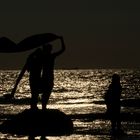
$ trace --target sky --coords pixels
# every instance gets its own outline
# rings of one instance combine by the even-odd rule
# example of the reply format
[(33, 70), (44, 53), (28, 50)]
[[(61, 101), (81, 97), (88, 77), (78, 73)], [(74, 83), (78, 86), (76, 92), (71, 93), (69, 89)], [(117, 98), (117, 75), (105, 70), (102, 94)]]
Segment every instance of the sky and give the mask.
[[(6, 0), (0, 4), (0, 37), (6, 36), (13, 41), (18, 42), (27, 37), (35, 34), (48, 33), (53, 33), (58, 35), (63, 36), (66, 46), (66, 51), (62, 55), (57, 58), (55, 68), (88, 68), (140, 68), (140, 54), (139, 56), (140, 49), (140, 9), (138, 0), (133, 1), (131, 0), (99, 0), (97, 1), (91, 0), (36, 0), (12, 1)], [(26, 51), (28, 52), (8, 54), (4, 53), (0, 53), (0, 69), (20, 69), (24, 64), (27, 58), (31, 51)]]

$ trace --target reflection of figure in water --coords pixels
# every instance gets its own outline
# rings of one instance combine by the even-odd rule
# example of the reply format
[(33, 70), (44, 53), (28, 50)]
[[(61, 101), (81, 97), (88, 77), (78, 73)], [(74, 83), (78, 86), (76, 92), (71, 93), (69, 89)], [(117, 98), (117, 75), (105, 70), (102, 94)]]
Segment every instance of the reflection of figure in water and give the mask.
[(31, 108), (33, 109), (37, 109), (38, 96), (40, 92), (41, 94), (42, 92), (42, 109), (46, 109), (46, 106), (48, 102), (49, 98), (53, 88), (54, 76), (54, 68), (55, 58), (62, 53), (65, 49), (65, 47), (64, 42), (62, 37), (60, 37), (60, 38), (62, 45), (62, 49), (57, 52), (51, 53), (52, 49), (52, 47), (50, 44), (44, 45), (43, 45), (42, 49), (40, 48), (38, 49), (29, 56), (16, 82), (15, 86), (12, 91), (11, 95), (14, 96), (17, 86), (24, 74), (26, 70), (29, 72), (29, 79), (31, 91), (32, 98), (31, 99)]
[(122, 88), (120, 84), (120, 78), (118, 74), (114, 74), (112, 77), (112, 82), (109, 86), (108, 90), (105, 96), (105, 102), (107, 106), (107, 114), (108, 114), (111, 121), (112, 131), (113, 134), (117, 133), (115, 132), (120, 132), (121, 128), (120, 113), (120, 99)]

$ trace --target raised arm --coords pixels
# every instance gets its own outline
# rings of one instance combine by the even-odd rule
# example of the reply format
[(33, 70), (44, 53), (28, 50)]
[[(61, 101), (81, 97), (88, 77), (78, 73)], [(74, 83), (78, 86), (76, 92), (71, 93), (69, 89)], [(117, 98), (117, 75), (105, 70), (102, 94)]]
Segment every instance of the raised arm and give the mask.
[(65, 51), (65, 44), (63, 38), (64, 37), (59, 37), (59, 38), (61, 42), (61, 49), (57, 52), (54, 53), (54, 55), (58, 56), (59, 55)]
[(20, 73), (16, 81), (14, 88), (13, 88), (11, 93), (11, 97), (14, 97), (14, 95), (16, 91), (18, 85), (24, 74), (27, 68), (27, 63), (26, 63)]

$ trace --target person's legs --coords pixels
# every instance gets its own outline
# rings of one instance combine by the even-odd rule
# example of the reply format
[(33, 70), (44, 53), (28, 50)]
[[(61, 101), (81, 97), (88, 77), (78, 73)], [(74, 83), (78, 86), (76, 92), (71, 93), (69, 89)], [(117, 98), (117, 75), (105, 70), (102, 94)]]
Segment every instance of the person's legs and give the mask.
[(118, 114), (117, 125), (117, 130), (120, 131), (121, 131), (121, 123), (120, 114)]
[(116, 128), (118, 132), (120, 131), (121, 127), (121, 123), (120, 110), (120, 106), (117, 106), (115, 110), (116, 110), (115, 116), (116, 116), (115, 120), (116, 118)]
[(31, 98), (31, 109), (39, 109), (37, 107), (38, 97), (38, 93), (34, 93), (36, 92), (32, 93)]
[(48, 103), (51, 92), (51, 91), (47, 92), (46, 92), (42, 94), (42, 109), (45, 110)]
[[(40, 82), (39, 78), (30, 78), (29, 80), (30, 84), (31, 94), (31, 109), (37, 109), (38, 98), (39, 94), (39, 87), (40, 89), (39, 85), (40, 83), (38, 82)], [(34, 75), (34, 77), (35, 77), (35, 76)]]
[(111, 134), (114, 135), (115, 135), (116, 131), (116, 116), (114, 111), (112, 111), (111, 116)]
[(111, 122), (111, 131), (114, 132), (115, 132), (116, 125), (116, 121), (112, 119)]
[(43, 84), (42, 91), (43, 89), (42, 96), (42, 109), (44, 109), (45, 110), (49, 100), (53, 87), (53, 83), (52, 82), (46, 83), (43, 81), (42, 84), (43, 82), (42, 86)]

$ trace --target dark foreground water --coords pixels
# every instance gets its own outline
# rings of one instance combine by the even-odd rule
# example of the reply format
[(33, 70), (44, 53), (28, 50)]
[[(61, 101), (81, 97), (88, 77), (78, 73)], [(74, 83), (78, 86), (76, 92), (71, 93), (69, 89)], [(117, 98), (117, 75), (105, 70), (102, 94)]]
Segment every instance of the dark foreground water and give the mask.
[[(121, 76), (121, 82), (123, 89), (121, 101), (122, 101), (121, 113), (125, 116), (122, 121), (122, 126), (125, 133), (125, 136), (120, 137), (119, 139), (131, 139), (135, 140), (140, 139), (140, 107), (139, 103), (140, 99), (140, 70), (120, 69), (100, 69), (102, 70), (94, 69), (94, 70), (90, 69), (88, 70), (55, 70), (55, 83), (53, 91), (50, 98), (48, 108), (53, 108), (58, 109), (62, 111), (66, 114), (71, 116), (74, 124), (74, 133), (69, 136), (46, 136), (47, 139), (52, 140), (68, 140), (78, 140), (76, 139), (85, 140), (103, 140), (118, 139), (110, 136), (110, 122), (102, 117), (106, 110), (103, 97), (106, 90), (111, 80), (112, 74), (117, 73)], [(12, 103), (9, 103), (3, 99), (4, 94), (9, 93), (14, 85), (16, 79), (18, 75), (19, 71), (0, 71), (0, 123), (4, 122), (8, 117), (10, 115), (16, 114), (24, 110), (29, 108), (30, 89), (28, 82), (28, 73), (25, 74), (19, 85), (15, 96), (16, 100)], [(28, 139), (28, 136), (22, 136), (7, 134), (0, 133), (0, 139)], [(40, 103), (37, 107), (41, 108)], [(36, 139), (40, 139), (39, 135)]]

